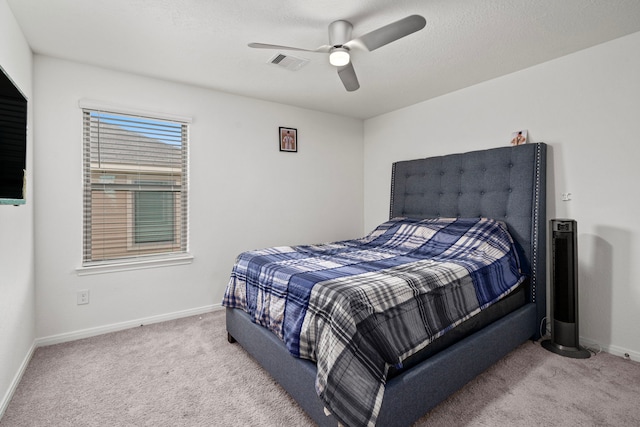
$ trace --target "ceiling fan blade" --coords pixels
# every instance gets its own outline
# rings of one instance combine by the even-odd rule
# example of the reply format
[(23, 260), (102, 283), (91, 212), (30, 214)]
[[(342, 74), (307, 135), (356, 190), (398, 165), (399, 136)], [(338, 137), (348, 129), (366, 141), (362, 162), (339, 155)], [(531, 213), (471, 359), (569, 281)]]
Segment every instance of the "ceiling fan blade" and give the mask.
[(426, 24), (425, 18), (419, 15), (411, 15), (407, 17), (372, 31), (346, 44), (347, 45), (353, 42), (357, 43), (361, 42), (370, 52), (380, 47), (406, 36), (424, 28)]
[(338, 74), (346, 90), (350, 92), (357, 90), (360, 86), (353, 66), (351, 62), (344, 66), (338, 67)]
[(316, 52), (329, 52), (331, 46), (325, 45), (321, 46), (316, 49), (308, 49), (300, 48), (285, 46), (269, 44), (259, 43), (249, 43), (248, 46), (252, 48), (270, 49), (291, 50), (297, 51)]

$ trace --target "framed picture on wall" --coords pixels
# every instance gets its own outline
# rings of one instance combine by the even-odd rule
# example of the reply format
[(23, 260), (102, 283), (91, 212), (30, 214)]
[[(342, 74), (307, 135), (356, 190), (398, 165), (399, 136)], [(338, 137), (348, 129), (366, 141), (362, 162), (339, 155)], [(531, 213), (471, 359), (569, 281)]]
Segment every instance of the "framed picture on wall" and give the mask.
[(297, 144), (297, 129), (284, 127), (279, 127), (279, 150), (286, 152), (297, 152), (298, 145)]

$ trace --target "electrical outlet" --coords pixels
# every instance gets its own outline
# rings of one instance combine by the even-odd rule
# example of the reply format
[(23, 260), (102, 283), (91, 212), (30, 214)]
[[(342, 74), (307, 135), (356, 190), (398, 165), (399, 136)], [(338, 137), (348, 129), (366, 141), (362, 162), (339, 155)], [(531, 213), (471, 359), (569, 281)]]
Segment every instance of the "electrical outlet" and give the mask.
[(77, 305), (89, 304), (89, 290), (87, 289), (85, 290), (79, 290), (77, 293)]

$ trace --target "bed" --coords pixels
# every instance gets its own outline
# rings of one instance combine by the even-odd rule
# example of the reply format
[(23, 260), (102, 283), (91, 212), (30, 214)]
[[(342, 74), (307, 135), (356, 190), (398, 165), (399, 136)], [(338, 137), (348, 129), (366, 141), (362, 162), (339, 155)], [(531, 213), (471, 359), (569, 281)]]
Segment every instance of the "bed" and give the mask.
[(516, 286), (511, 284), (506, 296), (501, 302), (464, 318), (437, 336), (429, 346), (422, 348), (397, 364), (390, 364), (373, 420), (357, 421), (347, 418), (339, 411), (328, 411), (326, 401), (320, 399), (316, 390), (316, 381), (326, 364), (292, 356), (291, 343), (286, 343), (271, 330), (259, 325), (243, 310), (226, 303), (226, 324), (230, 342), (237, 342), (264, 367), (320, 426), (338, 426), (338, 412), (343, 425), (408, 426), (529, 338), (538, 339), (544, 327), (546, 306), (546, 144), (536, 143), (421, 159), (396, 162), (392, 166), (391, 186), (390, 221), (382, 227), (393, 227), (397, 220), (427, 224), (433, 219), (450, 219), (457, 224), (476, 218), (485, 218), (503, 225), (509, 231), (523, 277)]

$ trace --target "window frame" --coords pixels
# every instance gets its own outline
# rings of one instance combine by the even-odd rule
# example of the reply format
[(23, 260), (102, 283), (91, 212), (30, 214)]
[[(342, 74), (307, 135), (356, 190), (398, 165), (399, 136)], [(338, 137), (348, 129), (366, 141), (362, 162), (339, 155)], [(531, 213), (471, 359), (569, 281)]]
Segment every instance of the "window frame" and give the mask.
[[(81, 127), (83, 134), (82, 146), (83, 154), (83, 209), (87, 209), (87, 192), (91, 193), (91, 171), (95, 170), (91, 165), (90, 155), (87, 151), (91, 143), (87, 139), (85, 117), (87, 112), (105, 113), (121, 116), (132, 116), (157, 121), (164, 121), (181, 125), (183, 135), (181, 145), (181, 152), (182, 158), (180, 178), (180, 191), (176, 194), (178, 198), (173, 200), (174, 218), (174, 242), (159, 242), (135, 243), (133, 233), (134, 229), (132, 225), (135, 221), (132, 209), (136, 190), (128, 191), (126, 195), (127, 225), (127, 241), (126, 246), (134, 251), (141, 248), (162, 250), (176, 246), (175, 239), (180, 240), (178, 250), (151, 254), (142, 254), (98, 260), (86, 258), (85, 252), (87, 245), (91, 246), (91, 223), (91, 216), (84, 215), (82, 235), (83, 239), (82, 264), (76, 270), (78, 275), (92, 274), (173, 265), (180, 265), (192, 262), (193, 257), (189, 252), (189, 201), (188, 197), (189, 189), (189, 133), (192, 119), (188, 117), (129, 108), (115, 107), (104, 103), (87, 100), (81, 100), (79, 104), (82, 120)], [(143, 173), (138, 179), (142, 182), (145, 178)], [(136, 183), (128, 181), (130, 185)], [(178, 220), (179, 215), (183, 216)]]

